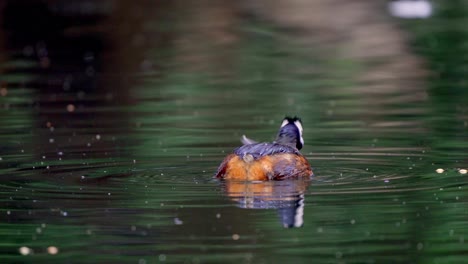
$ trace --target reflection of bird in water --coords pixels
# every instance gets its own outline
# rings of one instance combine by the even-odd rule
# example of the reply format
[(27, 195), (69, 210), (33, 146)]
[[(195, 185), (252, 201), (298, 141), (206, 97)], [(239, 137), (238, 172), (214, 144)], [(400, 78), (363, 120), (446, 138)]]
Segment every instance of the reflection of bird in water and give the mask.
[(277, 209), (281, 222), (284, 227), (300, 227), (303, 225), (304, 203), (304, 194), (310, 183), (310, 178), (301, 177), (299, 178), (288, 179), (281, 181), (238, 181), (232, 180), (226, 181), (222, 181), (222, 186), (226, 195), (233, 201), (237, 202), (237, 207), (249, 209)]
[(293, 177), (309, 177), (313, 175), (311, 168), (307, 160), (299, 151), (302, 147), (304, 143), (302, 136), (302, 124), (300, 119), (296, 117), (294, 118), (286, 117), (283, 121), (275, 141), (271, 143), (258, 143), (243, 136), (242, 141), (244, 145), (234, 150), (234, 152), (226, 157), (220, 165), (216, 174), (216, 178), (240, 180), (280, 180)]

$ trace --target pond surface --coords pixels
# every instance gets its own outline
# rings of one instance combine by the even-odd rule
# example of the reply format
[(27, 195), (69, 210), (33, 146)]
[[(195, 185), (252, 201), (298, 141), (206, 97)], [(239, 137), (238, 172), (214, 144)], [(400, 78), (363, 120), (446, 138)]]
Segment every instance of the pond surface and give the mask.
[[(468, 235), (467, 186), (468, 117), (467, 90), (467, 3), (436, 1), (432, 15), (426, 19), (406, 20), (389, 16), (386, 3), (352, 3), (348, 1), (274, 1), (242, 2), (135, 1), (2, 1), (0, 38), (0, 194), (0, 258), (2, 263), (365, 263), (460, 263), (465, 261)], [(272, 141), (284, 115), (297, 115), (303, 119), (305, 145), (302, 151), (312, 165), (315, 175), (312, 179), (258, 183), (221, 182), (212, 178), (221, 160), (238, 145), (243, 134), (260, 141)]]

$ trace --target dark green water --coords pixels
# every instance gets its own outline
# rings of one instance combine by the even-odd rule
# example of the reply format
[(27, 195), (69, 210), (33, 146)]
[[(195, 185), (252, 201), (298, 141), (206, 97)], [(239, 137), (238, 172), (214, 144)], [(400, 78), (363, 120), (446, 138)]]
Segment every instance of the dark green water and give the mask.
[[(428, 19), (406, 20), (389, 17), (385, 3), (353, 3), (344, 1), (278, 1), (233, 2), (135, 1), (47, 1), (1, 1), (0, 32), (0, 227), (0, 263), (394, 263), (466, 263), (468, 231), (467, 190), (468, 176), (458, 170), (468, 168), (468, 90), (468, 53), (467, 4), (461, 1), (435, 1), (433, 15)], [(316, 174), (310, 182), (294, 181), (259, 183), (228, 183), (211, 179), (223, 157), (239, 144), (243, 133), (256, 140), (272, 141), (285, 114), (303, 117), (305, 146), (301, 152), (308, 158)], [(57, 255), (47, 251), (56, 246)]]

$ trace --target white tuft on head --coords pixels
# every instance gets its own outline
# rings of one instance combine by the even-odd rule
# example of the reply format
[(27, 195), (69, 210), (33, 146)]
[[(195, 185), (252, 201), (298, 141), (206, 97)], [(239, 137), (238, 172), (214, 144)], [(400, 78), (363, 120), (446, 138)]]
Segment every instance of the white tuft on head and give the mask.
[(281, 128), (287, 125), (288, 123), (289, 125), (289, 123), (288, 119), (284, 119), (280, 127)]

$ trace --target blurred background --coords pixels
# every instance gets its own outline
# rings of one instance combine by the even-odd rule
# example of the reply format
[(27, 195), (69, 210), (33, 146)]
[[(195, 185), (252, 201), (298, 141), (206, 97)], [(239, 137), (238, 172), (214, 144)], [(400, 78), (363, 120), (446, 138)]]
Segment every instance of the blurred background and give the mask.
[[(468, 2), (433, 0), (364, 1), (326, 0), (181, 1), (65, 0), (0, 0), (0, 233), (3, 237), (0, 252), (2, 262), (154, 263), (163, 262), (198, 263), (311, 263), (459, 263), (464, 262), (467, 213), (466, 178), (468, 143), (468, 74)], [(224, 183), (211, 179), (223, 157), (239, 145), (242, 134), (259, 141), (272, 141), (284, 115), (300, 116), (303, 122), (305, 145), (302, 151), (317, 174), (310, 182), (235, 184)]]

